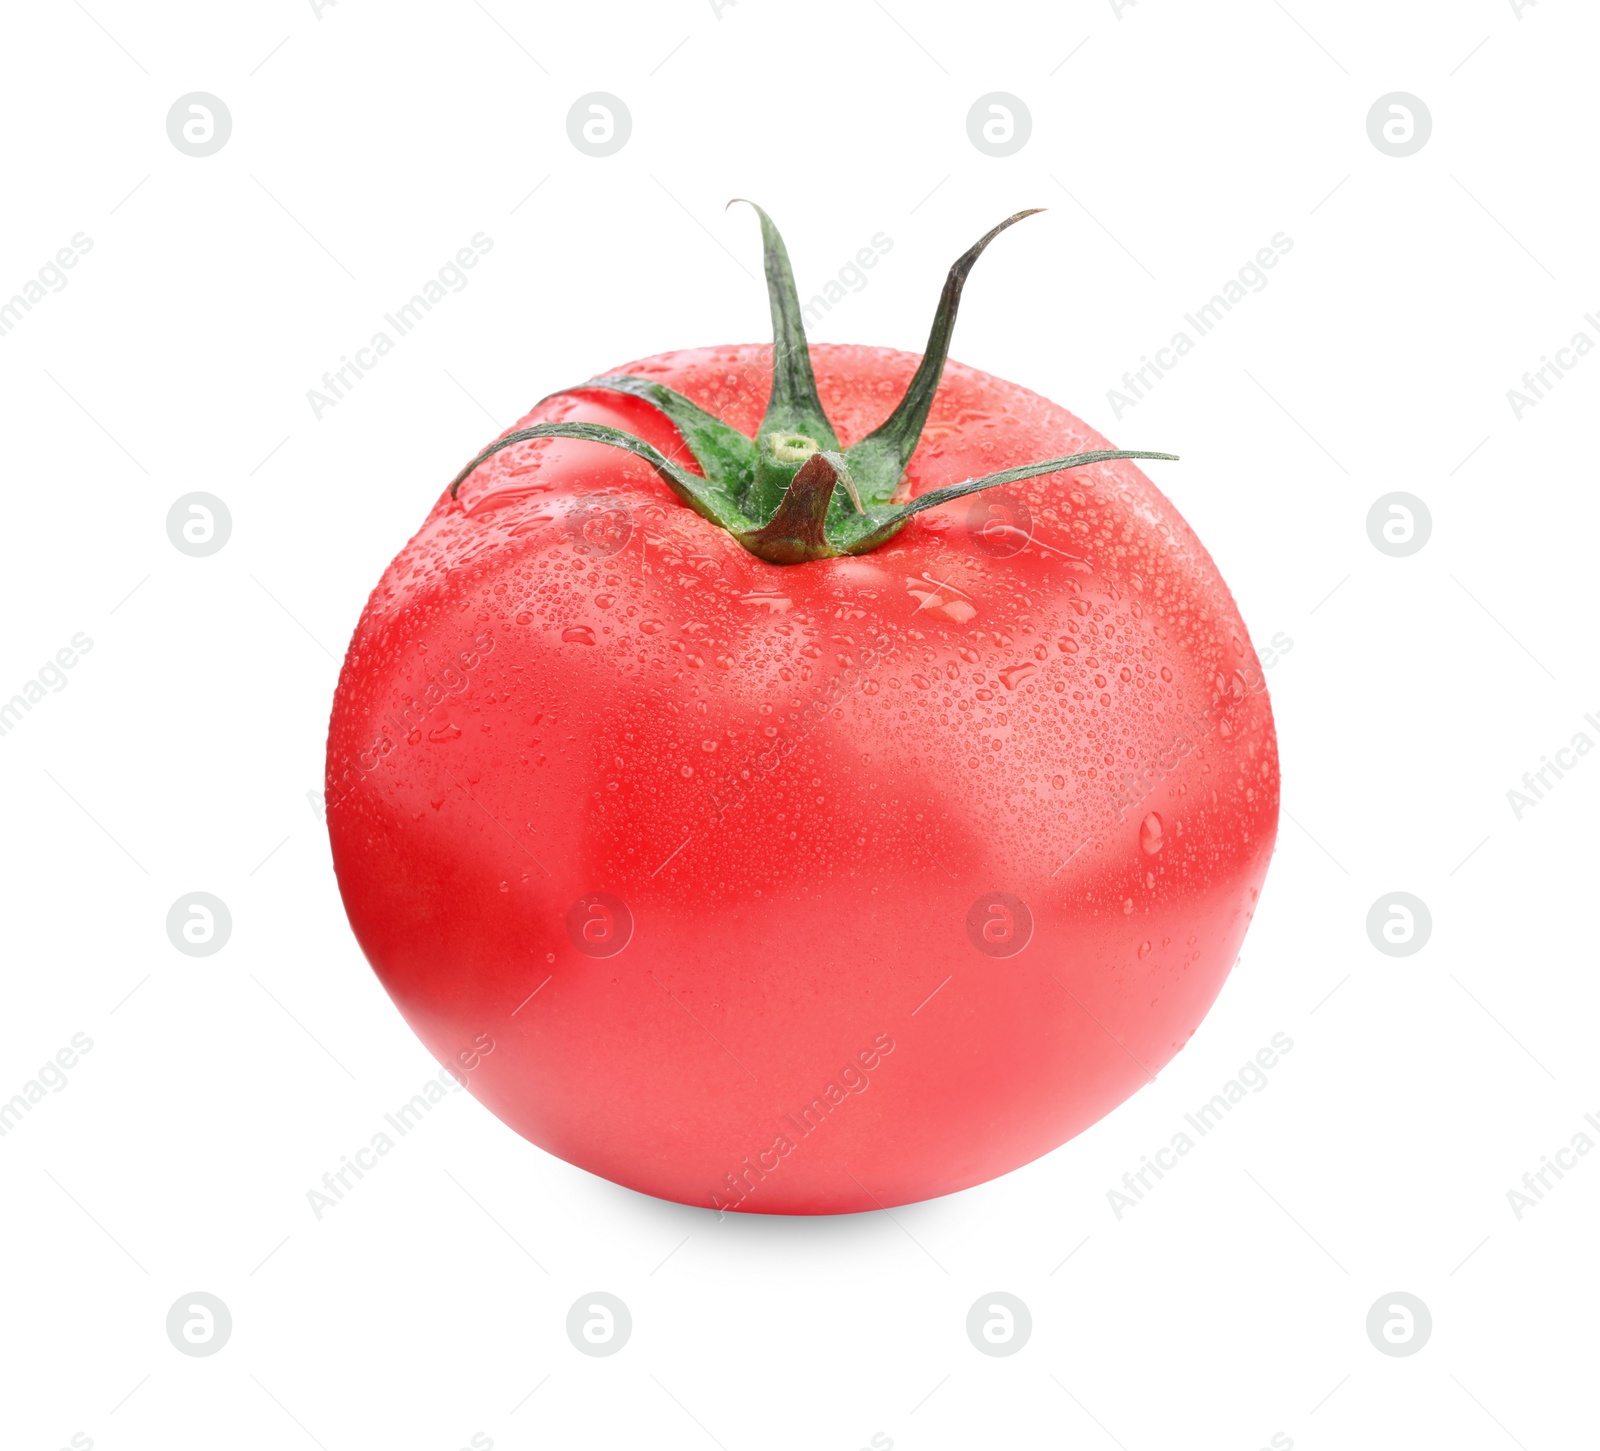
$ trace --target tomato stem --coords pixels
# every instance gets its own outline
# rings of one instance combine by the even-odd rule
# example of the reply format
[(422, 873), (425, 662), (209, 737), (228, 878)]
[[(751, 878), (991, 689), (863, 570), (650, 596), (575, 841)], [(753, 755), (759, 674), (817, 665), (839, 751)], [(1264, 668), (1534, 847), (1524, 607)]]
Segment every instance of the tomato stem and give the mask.
[(795, 473), (768, 524), (739, 538), (747, 549), (773, 564), (796, 564), (835, 556), (840, 552), (830, 543), (826, 531), (826, 522), (837, 484), (843, 482), (860, 512), (860, 502), (842, 458), (834, 451), (812, 451)]

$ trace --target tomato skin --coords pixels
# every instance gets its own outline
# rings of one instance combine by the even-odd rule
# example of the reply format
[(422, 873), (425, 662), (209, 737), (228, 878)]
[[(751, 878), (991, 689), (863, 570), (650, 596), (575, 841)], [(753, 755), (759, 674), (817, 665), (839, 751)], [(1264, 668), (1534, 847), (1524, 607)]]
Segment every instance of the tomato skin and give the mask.
[[(787, 567), (766, 564), (680, 502), (642, 461), (588, 442), (549, 440), (507, 448), (446, 496), (385, 574), (356, 629), (335, 698), (328, 746), (328, 821), (338, 881), (356, 938), (404, 1017), (444, 1064), (499, 1118), (550, 1153), (623, 1185), (688, 1204), (769, 1213), (846, 1213), (946, 1194), (1008, 1172), (1066, 1142), (1152, 1078), (1197, 1028), (1234, 962), (1276, 839), (1279, 767), (1271, 711), (1250, 637), (1209, 556), (1171, 505), (1131, 462), (1105, 463), (1007, 486), (999, 509), (1031, 515), (1033, 543), (982, 527), (967, 499), (921, 515), (875, 553)], [(908, 476), (910, 495), (1015, 465), (1109, 445), (1082, 421), (1024, 389), (950, 363)], [(660, 378), (748, 434), (758, 425), (770, 382), (768, 346), (670, 353), (620, 370)], [(917, 359), (883, 349), (813, 347), (820, 397), (847, 445), (892, 408)], [(589, 391), (549, 399), (517, 426), (566, 417), (613, 424), (695, 467), (672, 425), (639, 400)]]

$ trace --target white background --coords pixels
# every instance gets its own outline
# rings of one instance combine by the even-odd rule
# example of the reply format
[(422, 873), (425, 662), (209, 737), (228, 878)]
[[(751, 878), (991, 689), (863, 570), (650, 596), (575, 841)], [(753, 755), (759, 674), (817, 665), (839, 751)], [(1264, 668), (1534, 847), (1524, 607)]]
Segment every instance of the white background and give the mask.
[[(1517, 820), (1505, 793), (1600, 713), (1593, 626), (1595, 355), (1517, 420), (1505, 393), (1599, 308), (1593, 86), (1600, 18), (1574, 0), (1335, 4), (1328, 0), (878, 6), (873, 0), (541, 6), (525, 0), (222, 4), (49, 0), (7, 11), (0, 296), (21, 288), (78, 231), (94, 248), (0, 343), (6, 522), (0, 697), (9, 698), (80, 630), (94, 647), (0, 742), (7, 907), (0, 1096), (15, 1092), (77, 1032), (95, 1046), (0, 1143), (2, 1439), (7, 1448), (261, 1448), (656, 1447), (1125, 1447), (1566, 1447), (1593, 1442), (1599, 1153), (1516, 1219), (1506, 1194), (1596, 1115), (1593, 755)], [(716, 1216), (623, 1192), (529, 1146), (459, 1093), (318, 1222), (306, 1194), (436, 1070), (367, 969), (345, 924), (313, 804), (338, 661), (368, 591), (460, 463), (549, 389), (665, 348), (767, 338), (756, 224), (738, 194), (774, 212), (807, 295), (880, 231), (894, 248), (812, 337), (919, 349), (947, 264), (995, 220), (1027, 204), (1051, 208), (998, 241), (969, 284), (954, 356), (1045, 393), (1128, 445), (1181, 453), (1154, 475), (1211, 549), (1260, 647), (1281, 631), (1294, 645), (1268, 672), (1284, 761), (1280, 846), (1239, 964), (1203, 1028), (1158, 1080), (1075, 1142), (1005, 1179), (923, 1206), (825, 1221)], [(469, 280), (319, 421), (305, 394), (478, 231), (495, 244)], [(1278, 1031), (1295, 1043), (1267, 1083), (1120, 1221), (1106, 1195)], [(1106, 393), (1280, 230), (1293, 251), (1145, 400), (1116, 419)], [(563, 1331), (568, 1305), (603, 1288), (632, 1308), (633, 1339), (610, 1359), (579, 1356)], [(978, 1355), (963, 1329), (973, 1300), (1001, 1288), (1031, 1307), (1032, 1340), (1008, 1359)], [(180, 1356), (163, 1329), (169, 1305), (193, 1289), (222, 1297), (235, 1328), (215, 1357)], [(163, 928), (169, 905), (197, 889), (229, 904), (233, 937), (213, 958), (180, 956)], [(193, 489), (225, 499), (234, 531), (220, 554), (194, 560), (167, 541), (167, 509)], [(1426, 500), (1434, 532), (1419, 554), (1387, 558), (1366, 537), (1368, 507), (1396, 488)], [(1432, 938), (1415, 957), (1384, 957), (1366, 938), (1368, 907), (1395, 889), (1429, 904)], [(621, 96), (634, 118), (626, 148), (594, 160), (568, 142), (567, 108), (590, 90)], [(994, 160), (968, 142), (967, 109), (991, 90), (1023, 98), (1034, 132), (1018, 155)], [(1428, 1304), (1432, 1339), (1408, 1359), (1379, 1354), (1364, 1330), (1369, 1305), (1399, 1289)], [(234, 118), (227, 146), (197, 160), (168, 141), (167, 110), (195, 89), (221, 96)], [(1400, 89), (1427, 102), (1432, 139), (1408, 159), (1382, 155), (1365, 130), (1373, 101)]]

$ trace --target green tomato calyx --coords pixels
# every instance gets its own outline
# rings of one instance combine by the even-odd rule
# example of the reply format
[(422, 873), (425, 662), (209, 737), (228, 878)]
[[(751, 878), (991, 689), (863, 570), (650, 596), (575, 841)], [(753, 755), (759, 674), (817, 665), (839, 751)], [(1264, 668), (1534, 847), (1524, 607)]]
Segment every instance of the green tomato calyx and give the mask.
[(890, 540), (913, 515), (967, 494), (1048, 473), (1116, 459), (1176, 459), (1175, 455), (1148, 451), (1098, 450), (1013, 468), (921, 494), (899, 505), (891, 502), (922, 433), (944, 368), (965, 279), (984, 250), (999, 234), (1040, 208), (1018, 212), (991, 229), (952, 265), (942, 291), (924, 354), (901, 400), (881, 425), (844, 451), (818, 397), (797, 291), (783, 239), (765, 211), (748, 202), (760, 218), (774, 341), (773, 375), (767, 410), (752, 439), (662, 383), (625, 374), (595, 378), (557, 393), (593, 390), (628, 394), (652, 405), (676, 426), (701, 473), (687, 471), (638, 437), (605, 425), (576, 422), (547, 423), (509, 432), (476, 456), (451, 482), (451, 497), (478, 466), (499, 451), (526, 441), (560, 436), (624, 449), (649, 463), (680, 499), (770, 564), (788, 565), (871, 551)]

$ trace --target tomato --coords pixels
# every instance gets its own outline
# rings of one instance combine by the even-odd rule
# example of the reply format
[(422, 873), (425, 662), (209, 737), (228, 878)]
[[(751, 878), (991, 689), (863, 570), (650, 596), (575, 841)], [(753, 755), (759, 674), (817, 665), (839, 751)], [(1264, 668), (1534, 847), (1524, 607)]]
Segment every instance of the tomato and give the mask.
[[(1032, 392), (945, 359), (962, 279), (993, 232), (952, 270), (925, 358), (873, 347), (806, 346), (781, 240), (762, 214), (778, 349), (742, 345), (668, 353), (543, 401), (448, 490), (379, 583), (355, 631), (338, 686), (328, 738), (327, 816), (339, 886), (357, 940), (401, 1012), (433, 1054), (512, 1129), (568, 1162), (639, 1191), (707, 1208), (814, 1215), (897, 1205), (979, 1184), (1056, 1149), (1150, 1080), (1197, 1029), (1236, 957), (1275, 842), (1279, 777), (1271, 709), (1247, 630), (1209, 555), (1170, 503), (1126, 457), (1061, 467), (1060, 458), (1111, 450), (1089, 425)], [(896, 515), (970, 477), (996, 475), (936, 506)]]

